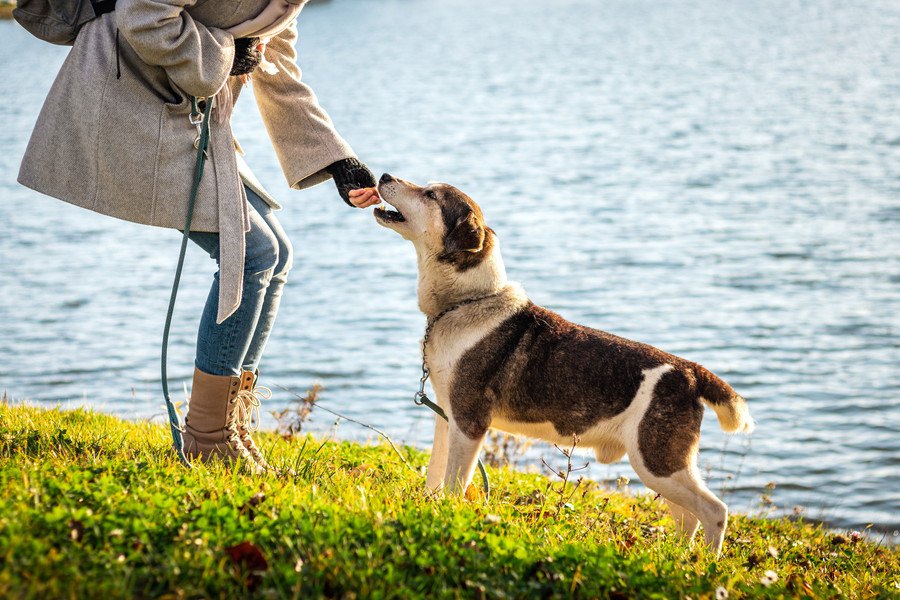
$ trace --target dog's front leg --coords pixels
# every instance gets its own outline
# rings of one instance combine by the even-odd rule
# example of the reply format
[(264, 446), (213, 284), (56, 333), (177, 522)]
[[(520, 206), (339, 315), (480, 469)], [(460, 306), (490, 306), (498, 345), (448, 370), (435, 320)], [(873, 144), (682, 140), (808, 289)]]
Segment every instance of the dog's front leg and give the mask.
[(453, 422), (452, 417), (449, 426), (449, 444), (447, 465), (444, 480), (444, 488), (450, 493), (463, 494), (471, 481), (478, 455), (485, 438), (486, 431), (476, 438), (469, 437)]
[(448, 457), (449, 429), (447, 421), (442, 417), (436, 414), (434, 414), (435, 426), (432, 451), (429, 463), (427, 468), (426, 487), (428, 491), (437, 491), (443, 486)]

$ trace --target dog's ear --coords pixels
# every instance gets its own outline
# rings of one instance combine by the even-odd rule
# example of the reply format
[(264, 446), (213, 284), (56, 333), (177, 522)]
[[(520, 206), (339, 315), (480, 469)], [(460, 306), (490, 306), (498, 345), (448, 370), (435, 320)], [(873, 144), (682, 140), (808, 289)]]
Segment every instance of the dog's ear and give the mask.
[(484, 244), (485, 234), (484, 227), (479, 223), (474, 211), (468, 211), (465, 215), (460, 217), (445, 238), (445, 252), (450, 253), (463, 251), (470, 252), (478, 252), (482, 250)]

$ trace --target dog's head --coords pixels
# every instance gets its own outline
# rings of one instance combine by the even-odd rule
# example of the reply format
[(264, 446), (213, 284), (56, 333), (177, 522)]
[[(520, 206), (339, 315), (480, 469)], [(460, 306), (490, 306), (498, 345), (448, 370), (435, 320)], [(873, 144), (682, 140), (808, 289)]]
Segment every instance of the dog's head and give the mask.
[(379, 224), (394, 230), (414, 244), (418, 250), (436, 257), (442, 262), (450, 264), (463, 271), (478, 265), (489, 255), (494, 244), (494, 232), (485, 224), (481, 208), (464, 193), (449, 184), (435, 183), (422, 187), (384, 173), (380, 180), (378, 189), (382, 198), (396, 210), (376, 208), (375, 217)]

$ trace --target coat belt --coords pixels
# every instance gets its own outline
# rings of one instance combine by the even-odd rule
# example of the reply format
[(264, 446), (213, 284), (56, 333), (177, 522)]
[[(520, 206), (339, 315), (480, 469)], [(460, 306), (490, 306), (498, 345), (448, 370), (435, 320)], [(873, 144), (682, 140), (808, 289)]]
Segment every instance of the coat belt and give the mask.
[[(214, 177), (218, 179), (217, 188), (219, 247), (219, 291), (217, 323), (220, 324), (235, 312), (241, 303), (244, 280), (244, 269), (246, 249), (245, 232), (250, 229), (249, 210), (246, 194), (239, 174), (230, 122), (225, 121), (210, 141)], [(226, 193), (233, 188), (238, 193)], [(229, 186), (225, 182), (235, 182)]]

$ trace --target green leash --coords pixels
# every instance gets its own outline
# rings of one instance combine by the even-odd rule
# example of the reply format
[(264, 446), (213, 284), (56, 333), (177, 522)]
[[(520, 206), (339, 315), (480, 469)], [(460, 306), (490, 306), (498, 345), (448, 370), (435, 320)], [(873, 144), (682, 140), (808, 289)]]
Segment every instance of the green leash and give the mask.
[(182, 463), (189, 468), (192, 466), (185, 454), (182, 434), (183, 430), (175, 405), (170, 397), (167, 381), (167, 356), (169, 336), (177, 294), (184, 263), (194, 209), (205, 165), (210, 132), (209, 122), (213, 103), (212, 98), (207, 99), (205, 109), (201, 114), (197, 97), (192, 97), (191, 123), (197, 127), (198, 135), (194, 143), (197, 153), (191, 191), (187, 207), (187, 212), (178, 263), (175, 274), (164, 328), (161, 352), (161, 377), (163, 393), (166, 403), (174, 450)]

